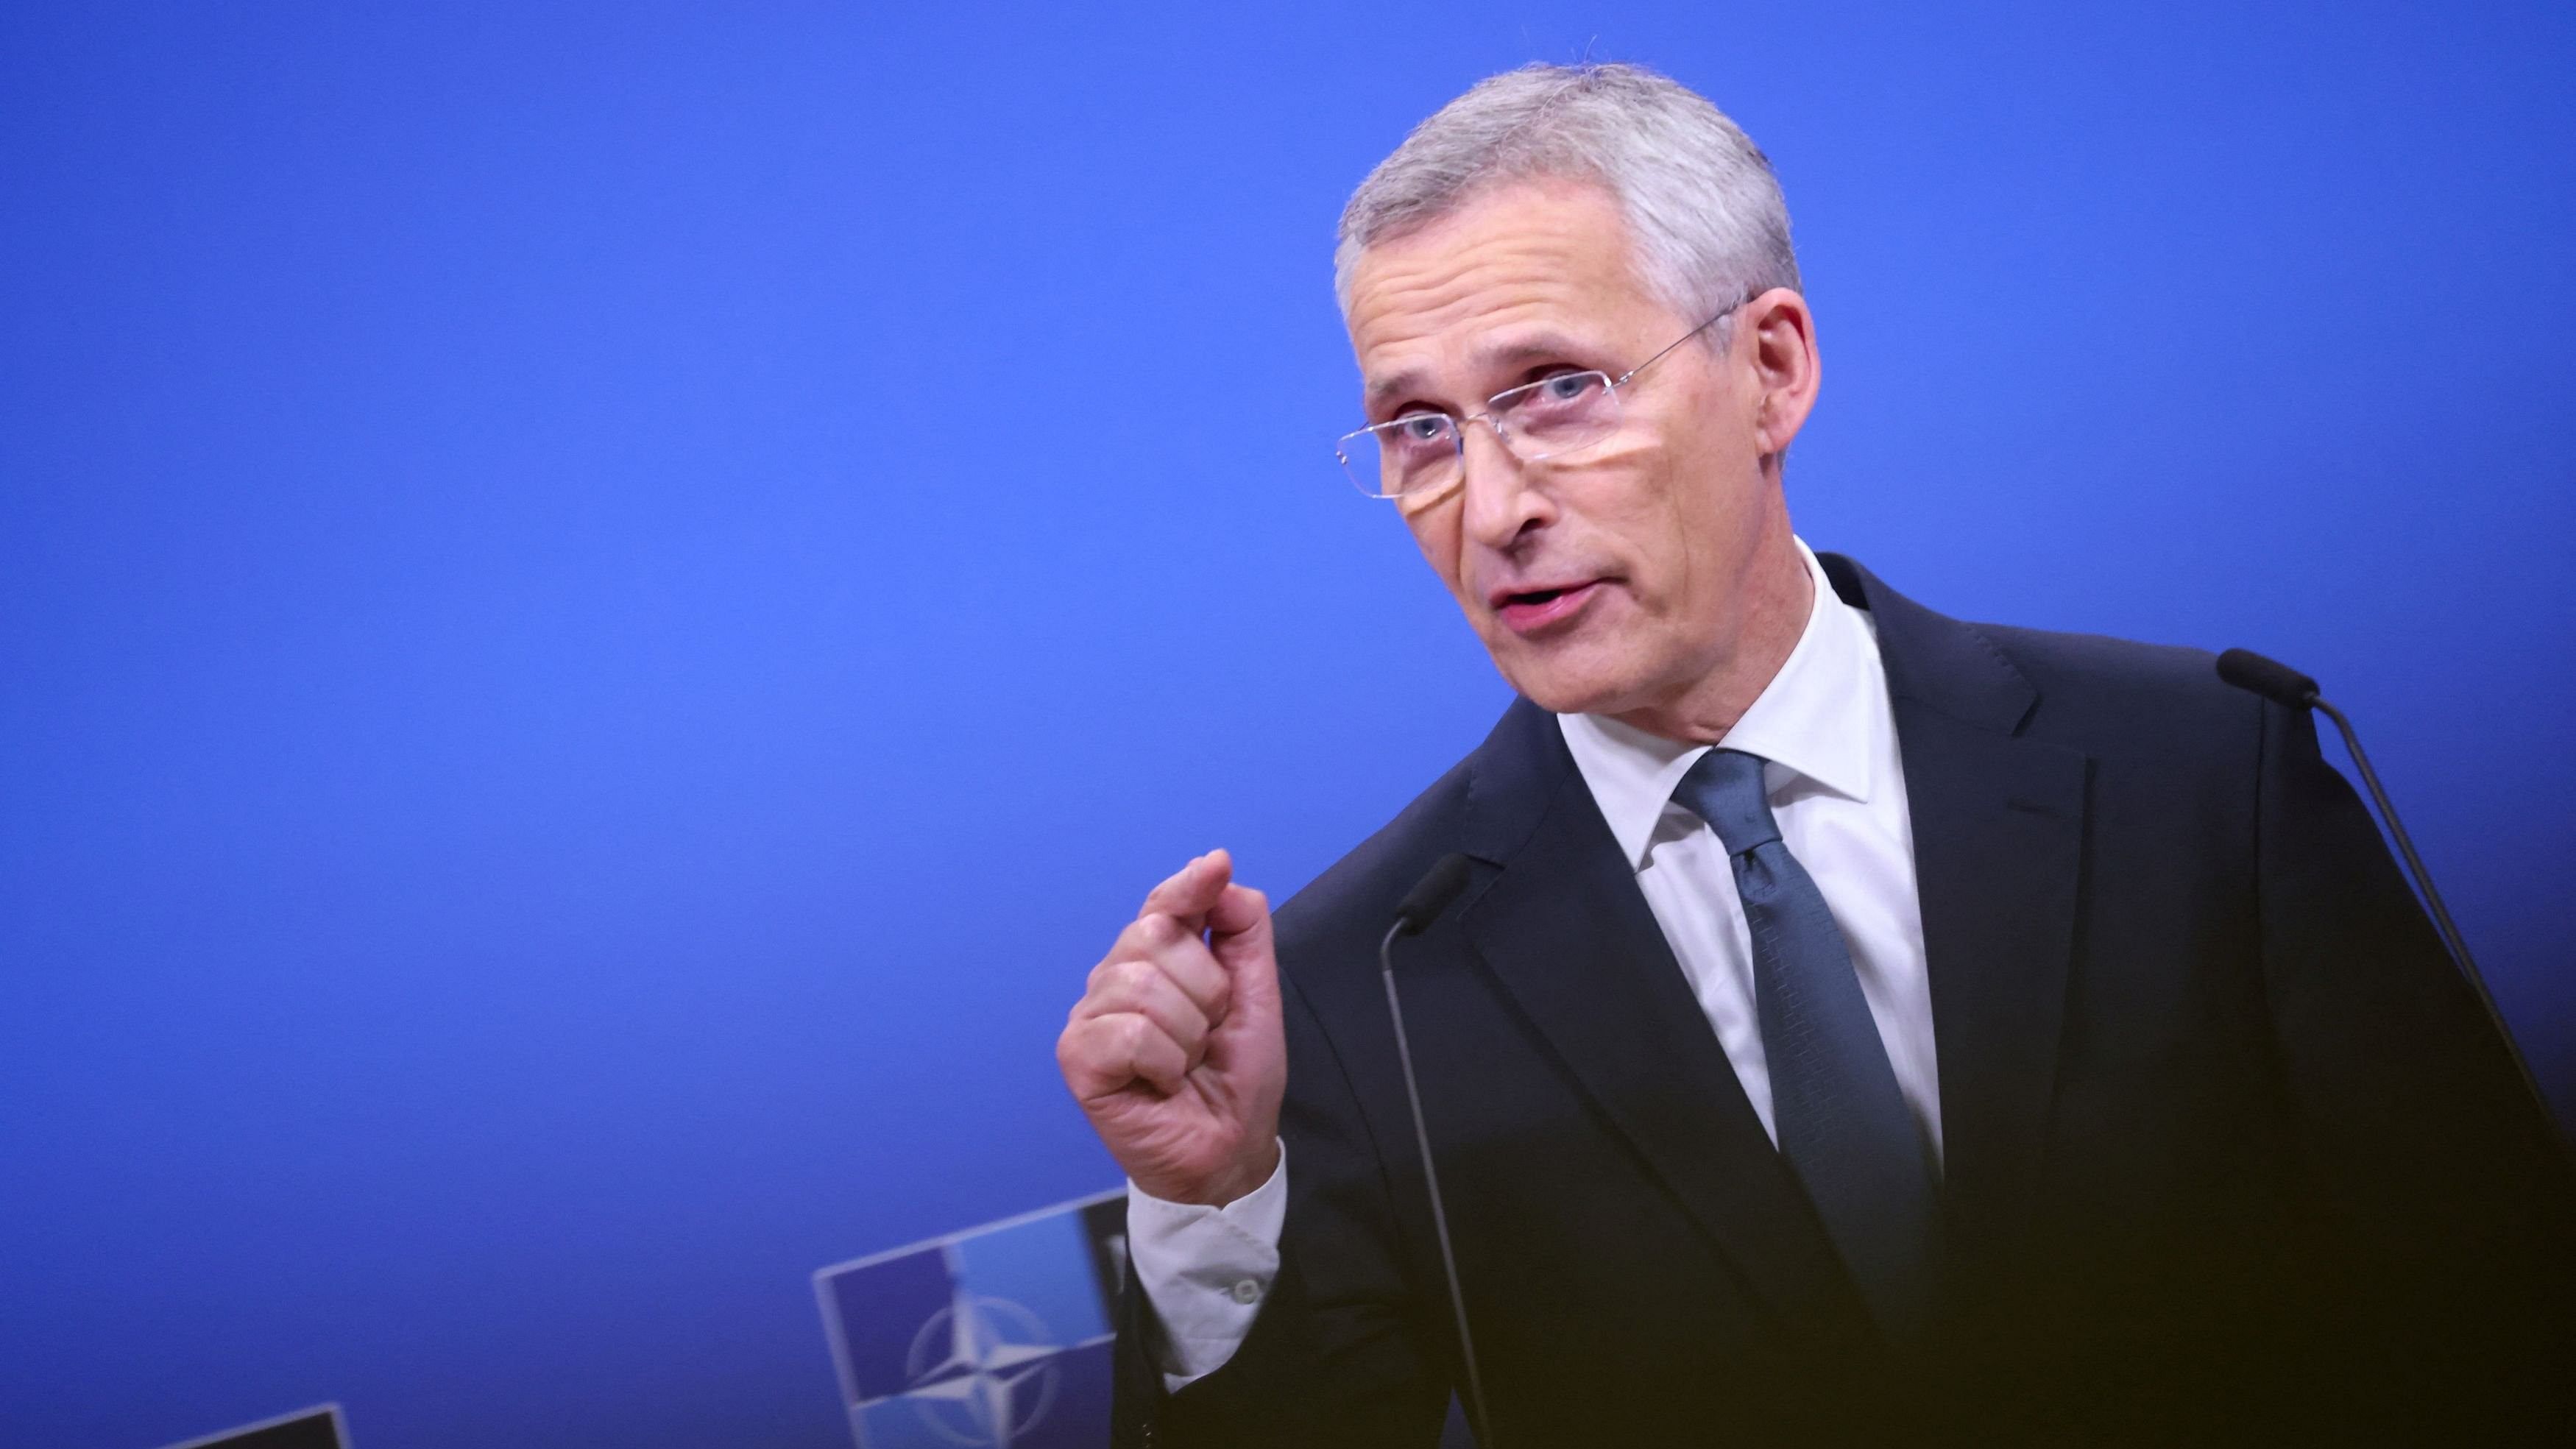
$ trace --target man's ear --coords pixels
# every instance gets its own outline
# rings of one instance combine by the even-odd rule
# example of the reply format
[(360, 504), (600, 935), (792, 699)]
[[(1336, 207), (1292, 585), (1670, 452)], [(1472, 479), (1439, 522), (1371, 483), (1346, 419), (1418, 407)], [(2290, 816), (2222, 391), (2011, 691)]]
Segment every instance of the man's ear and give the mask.
[(1820, 383), (1820, 362), (1812, 315), (1802, 295), (1788, 288), (1773, 288), (1743, 305), (1737, 325), (1749, 344), (1746, 353), (1758, 399), (1756, 422), (1759, 445), (1766, 458), (1784, 454), (1812, 409)]

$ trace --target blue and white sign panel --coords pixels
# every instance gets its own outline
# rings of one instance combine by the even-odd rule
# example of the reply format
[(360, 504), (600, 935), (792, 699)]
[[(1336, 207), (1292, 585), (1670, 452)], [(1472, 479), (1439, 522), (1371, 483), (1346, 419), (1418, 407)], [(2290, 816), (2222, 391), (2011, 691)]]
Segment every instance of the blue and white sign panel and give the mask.
[(814, 1281), (859, 1449), (1103, 1449), (1109, 1438), (1114, 1305), (1125, 1272), (1124, 1191), (1115, 1191), (819, 1270)]

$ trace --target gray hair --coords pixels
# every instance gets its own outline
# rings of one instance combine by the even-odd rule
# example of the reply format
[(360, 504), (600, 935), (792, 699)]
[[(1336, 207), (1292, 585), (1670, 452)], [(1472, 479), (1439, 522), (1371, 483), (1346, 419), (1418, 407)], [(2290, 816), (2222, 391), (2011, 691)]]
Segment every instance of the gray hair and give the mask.
[(1586, 181), (1605, 186), (1625, 211), (1640, 280), (1675, 312), (1697, 321), (1765, 289), (1801, 286), (1786, 206), (1769, 161), (1738, 126), (1704, 97), (1665, 76), (1632, 64), (1532, 65), (1485, 79), (1426, 119), (1359, 186), (1341, 216), (1335, 260), (1335, 292), (1347, 318), (1354, 265), (1366, 247), (1427, 225), (1489, 186), (1542, 177)]

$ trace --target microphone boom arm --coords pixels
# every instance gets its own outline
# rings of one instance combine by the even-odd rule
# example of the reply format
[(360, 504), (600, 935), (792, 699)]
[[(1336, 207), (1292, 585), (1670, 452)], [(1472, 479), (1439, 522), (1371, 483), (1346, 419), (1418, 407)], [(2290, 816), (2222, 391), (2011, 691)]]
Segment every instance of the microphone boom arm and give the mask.
[(2407, 867), (2421, 891), (2435, 925), (2487, 1015), (2531, 1098), (2550, 1116), (2548, 1100), (2537, 1082), (2484, 978), (2389, 799), (2354, 730), (2344, 713), (2320, 695), (2311, 694), (2306, 703), (2333, 722)]
[(2228, 649), (2215, 658), (2216, 672), (2222, 681), (2291, 710), (2322, 712), (2333, 722), (2447, 949), (2484, 1010), (2523, 1085), (2543, 1117), (2565, 1142), (2567, 1135), (2521, 1051), (2484, 978), (2394, 808), (2351, 723), (2340, 709), (2324, 699), (2315, 679), (2273, 659), (2239, 648)]
[(1419, 925), (1408, 913), (1399, 915), (1382, 940), (1380, 954), (1383, 982), (1421, 1162), (1425, 1175), (1437, 1243), (1459, 1337), (1469, 1401), (1480, 1442), (1491, 1449), (1493, 1441), (1465, 1307), (1409, 1047), (1392, 960), (1392, 947), (1397, 939)]

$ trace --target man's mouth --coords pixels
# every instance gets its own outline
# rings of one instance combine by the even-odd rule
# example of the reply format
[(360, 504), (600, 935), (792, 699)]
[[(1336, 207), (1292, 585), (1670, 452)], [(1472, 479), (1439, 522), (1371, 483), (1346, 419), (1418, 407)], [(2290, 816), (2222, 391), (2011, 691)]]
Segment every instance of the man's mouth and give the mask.
[(1490, 601), (1498, 618), (1515, 633), (1526, 636), (1544, 631), (1572, 617), (1599, 593), (1602, 580), (1552, 585), (1529, 589), (1496, 591)]

